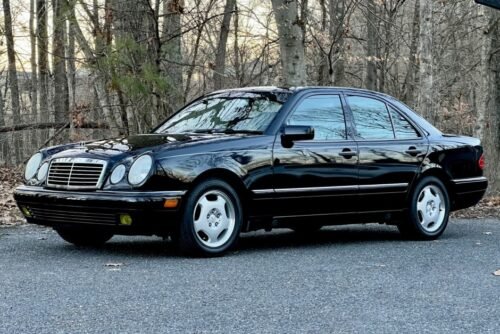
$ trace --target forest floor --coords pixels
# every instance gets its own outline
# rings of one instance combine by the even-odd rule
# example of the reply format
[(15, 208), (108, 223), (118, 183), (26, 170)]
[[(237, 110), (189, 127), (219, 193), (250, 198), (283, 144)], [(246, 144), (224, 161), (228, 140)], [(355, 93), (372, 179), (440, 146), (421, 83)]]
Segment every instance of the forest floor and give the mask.
[[(23, 177), (21, 168), (12, 168), (0, 167), (0, 225), (9, 226), (22, 224), (25, 222), (17, 207), (12, 195), (15, 188), (22, 183)], [(473, 207), (452, 213), (452, 217), (457, 218), (486, 218), (491, 217), (496, 218), (500, 217), (500, 196), (490, 196), (484, 198), (479, 204)]]

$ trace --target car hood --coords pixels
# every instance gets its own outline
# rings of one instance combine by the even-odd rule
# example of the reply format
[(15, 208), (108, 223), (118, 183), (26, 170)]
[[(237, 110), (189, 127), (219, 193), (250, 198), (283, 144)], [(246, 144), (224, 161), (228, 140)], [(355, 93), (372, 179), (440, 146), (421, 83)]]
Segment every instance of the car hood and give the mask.
[(54, 147), (47, 150), (47, 154), (54, 158), (75, 157), (89, 157), (105, 159), (122, 157), (140, 154), (144, 152), (150, 152), (154, 153), (159, 151), (180, 149), (201, 144), (224, 142), (229, 140), (249, 136), (240, 134), (152, 134), (134, 135), (126, 137), (122, 137), (71, 144)]

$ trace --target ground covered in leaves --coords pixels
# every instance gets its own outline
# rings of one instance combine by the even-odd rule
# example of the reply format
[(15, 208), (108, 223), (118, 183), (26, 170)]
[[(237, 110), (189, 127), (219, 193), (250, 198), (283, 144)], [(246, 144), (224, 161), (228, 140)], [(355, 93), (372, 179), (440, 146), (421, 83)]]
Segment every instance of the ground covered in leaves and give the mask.
[(23, 177), (21, 168), (9, 168), (1, 167), (0, 170), (0, 225), (13, 225), (20, 224), (24, 222), (24, 220), (18, 209), (12, 196), (14, 188), (22, 182)]
[[(0, 167), (0, 225), (15, 225), (24, 223), (24, 220), (16, 205), (12, 195), (14, 188), (22, 182), (23, 177), (21, 168), (12, 168)], [(491, 196), (483, 199), (479, 204), (474, 207), (452, 213), (452, 217), (457, 218), (475, 218), (500, 217), (500, 196)]]

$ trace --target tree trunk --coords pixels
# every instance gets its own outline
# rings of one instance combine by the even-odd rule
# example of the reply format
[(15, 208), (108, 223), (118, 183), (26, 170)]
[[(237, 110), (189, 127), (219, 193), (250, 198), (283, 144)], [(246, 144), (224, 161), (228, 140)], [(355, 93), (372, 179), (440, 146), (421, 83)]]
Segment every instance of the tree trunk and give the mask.
[(237, 0), (226, 0), (223, 18), (220, 30), (219, 41), (217, 49), (215, 61), (214, 78), (214, 89), (217, 90), (222, 89), (226, 80), (225, 75), (226, 48), (229, 33), (231, 17)]
[(303, 34), (298, 17), (297, 0), (272, 0), (272, 4), (278, 29), (280, 52), (280, 57), (283, 70), (283, 85), (288, 86), (302, 86), (306, 84), (305, 48), (303, 42)]
[(10, 0), (3, 0), (4, 19), (5, 27), (5, 36), (7, 44), (8, 70), (10, 92), (11, 94), (11, 105), (13, 117), (13, 124), (18, 124), (20, 121), (20, 101), (18, 81), (16, 63), (16, 59), (12, 27), (12, 19), (10, 5)]
[(31, 72), (31, 121), (37, 121), (38, 105), (38, 88), (37, 64), (36, 59), (36, 33), (34, 24), (35, 16), (36, 16), (35, 9), (35, 0), (30, 0), (30, 6), (29, 29), (30, 36), (31, 56), (30, 58)]
[(36, 8), (37, 14), (37, 46), (38, 68), (38, 79), (39, 85), (38, 89), (40, 108), (38, 120), (48, 119), (49, 115), (48, 93), (49, 79), (48, 52), (47, 13), (46, 0), (37, 0), (37, 4)]
[[(0, 126), (4, 126), (5, 124), (5, 110), (4, 97), (1, 89), (2, 85), (0, 83)], [(3, 71), (0, 71), (0, 80), (2, 77)], [(4, 141), (2, 140), (0, 140), (0, 143)], [(7, 86), (7, 83), (6, 84)]]
[(161, 58), (160, 67), (163, 77), (167, 78), (171, 84), (166, 98), (167, 102), (166, 116), (171, 114), (181, 107), (183, 100), (183, 84), (182, 67), (181, 28), (181, 16), (184, 10), (183, 5), (183, 1), (179, 0), (169, 0), (164, 2), (164, 12), (165, 18), (163, 28), (163, 40), (165, 40), (161, 47)]
[(417, 109), (421, 115), (430, 120), (435, 121), (434, 98), (434, 84), (433, 61), (433, 0), (421, 0), (420, 15), (421, 22), (420, 26), (418, 55), (420, 70), (419, 68), (420, 87), (418, 96)]
[(414, 15), (413, 19), (412, 32), (412, 37), (410, 47), (409, 63), (403, 89), (403, 101), (411, 107), (414, 107), (415, 103), (415, 91), (417, 86), (418, 74), (419, 67), (417, 63), (417, 54), (419, 42), (420, 16), (420, 0), (415, 0)]
[(374, 90), (377, 88), (377, 50), (378, 40), (376, 23), (377, 21), (376, 12), (376, 8), (374, 0), (368, 0), (367, 8), (368, 12), (366, 15), (367, 25), (367, 67), (365, 81), (365, 86), (367, 89)]
[(236, 3), (234, 10), (234, 64), (235, 70), (236, 84), (239, 88), (241, 86), (244, 80), (242, 76), (241, 64), (240, 59), (240, 54), (239, 39), (238, 41), (239, 35), (239, 14), (237, 5)]
[(54, 86), (54, 118), (56, 122), (61, 122), (69, 120), (69, 101), (68, 82), (66, 68), (65, 40), (66, 32), (66, 16), (65, 11), (66, 9), (63, 0), (52, 0), (53, 12), (53, 50), (52, 54), (53, 58)]
[[(477, 116), (474, 136), (481, 139), (488, 161), (497, 162), (499, 158), (499, 152), (498, 148), (499, 140), (499, 110), (498, 100), (499, 90), (498, 71), (500, 67), (498, 63), (500, 59), (498, 53), (500, 50), (499, 35), (500, 15), (492, 9), (480, 6), (478, 15), (481, 26), (478, 30), (481, 34), (481, 59), (479, 83), (477, 89)], [(499, 164), (492, 163), (487, 170), (487, 174), (492, 182), (492, 187), (496, 182), (497, 176), (500, 169)]]
[(346, 16), (345, 0), (330, 0), (330, 32), (331, 40), (335, 42), (334, 46), (332, 45), (335, 51), (336, 59), (333, 68), (333, 76), (331, 80), (332, 83), (337, 86), (346, 86), (345, 68), (344, 51), (345, 38), (344, 23)]

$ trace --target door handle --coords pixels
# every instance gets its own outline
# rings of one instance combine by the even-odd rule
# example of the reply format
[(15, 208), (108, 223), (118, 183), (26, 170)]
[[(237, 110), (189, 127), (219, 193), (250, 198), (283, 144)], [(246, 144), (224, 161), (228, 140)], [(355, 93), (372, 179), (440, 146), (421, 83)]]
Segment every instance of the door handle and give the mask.
[(415, 156), (421, 153), (422, 153), (422, 151), (417, 149), (416, 147), (412, 146), (408, 148), (408, 150), (404, 151), (408, 154), (412, 156)]
[(345, 158), (345, 159), (349, 159), (357, 155), (357, 153), (348, 148), (344, 148), (339, 154), (341, 156)]

